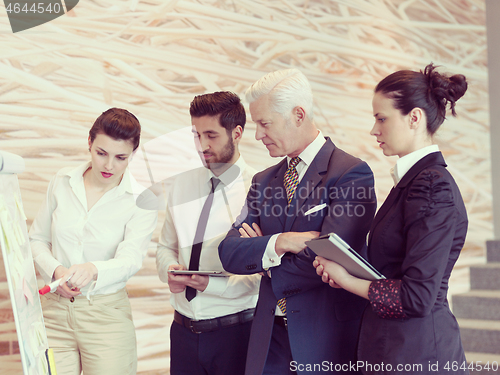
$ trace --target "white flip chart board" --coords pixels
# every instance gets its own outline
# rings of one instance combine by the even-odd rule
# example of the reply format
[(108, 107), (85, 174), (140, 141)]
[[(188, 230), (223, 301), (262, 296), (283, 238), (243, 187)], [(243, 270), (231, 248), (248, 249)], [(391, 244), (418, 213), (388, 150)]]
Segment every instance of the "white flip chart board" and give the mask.
[(24, 213), (17, 174), (4, 174), (0, 168), (0, 245), (4, 261), (20, 351), (24, 375), (45, 375), (50, 373), (45, 352), (49, 348), (44, 324), (35, 271), (27, 233), (26, 220)]

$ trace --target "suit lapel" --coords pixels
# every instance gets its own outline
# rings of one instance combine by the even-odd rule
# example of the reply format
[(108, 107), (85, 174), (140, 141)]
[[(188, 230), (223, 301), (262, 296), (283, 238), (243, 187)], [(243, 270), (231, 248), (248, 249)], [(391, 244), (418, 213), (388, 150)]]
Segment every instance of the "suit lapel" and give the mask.
[[(277, 216), (282, 226), (286, 225), (285, 224), (285, 214), (279, 214), (282, 210), (286, 209), (287, 205), (286, 193), (283, 181), (284, 177), (287, 167), (286, 157), (281, 163), (274, 178), (270, 182), (272, 202), (270, 216)], [(279, 210), (274, 208), (275, 207), (279, 207)]]
[(398, 186), (392, 188), (389, 194), (384, 202), (378, 211), (372, 223), (369, 238), (368, 244), (369, 246), (371, 241), (371, 237), (373, 230), (382, 219), (383, 219), (395, 202), (397, 202), (402, 191), (403, 190)]
[(392, 206), (398, 201), (401, 194), (410, 182), (424, 169), (432, 165), (441, 164), (447, 166), (441, 153), (442, 152), (435, 152), (426, 156), (420, 160), (413, 166), (412, 166), (395, 187), (392, 188), (388, 196), (377, 213), (372, 224), (368, 243), (370, 246), (371, 239), (371, 235), (374, 229), (389, 211)]
[(290, 231), (290, 230), (302, 207), (306, 203), (308, 198), (320, 182), (322, 181), (323, 175), (328, 170), (328, 164), (335, 147), (328, 137), (327, 140), (311, 163), (297, 188), (294, 196), (288, 209), (289, 215), (286, 215), (285, 227), (285, 231)]

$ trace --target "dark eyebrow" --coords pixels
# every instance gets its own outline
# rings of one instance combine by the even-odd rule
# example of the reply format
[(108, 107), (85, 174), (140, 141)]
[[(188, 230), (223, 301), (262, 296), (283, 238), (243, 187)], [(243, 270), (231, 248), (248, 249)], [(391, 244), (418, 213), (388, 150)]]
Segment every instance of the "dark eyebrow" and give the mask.
[[(108, 154), (109, 153), (105, 150), (99, 147), (97, 147), (98, 150), (104, 153)], [(129, 155), (125, 153), (123, 154), (118, 154), (114, 156), (121, 156), (128, 157)]]
[[(206, 134), (212, 134), (216, 135), (220, 134), (219, 132), (212, 130), (208, 130), (201, 133)], [(192, 133), (199, 134), (198, 131), (194, 130), (192, 130)]]

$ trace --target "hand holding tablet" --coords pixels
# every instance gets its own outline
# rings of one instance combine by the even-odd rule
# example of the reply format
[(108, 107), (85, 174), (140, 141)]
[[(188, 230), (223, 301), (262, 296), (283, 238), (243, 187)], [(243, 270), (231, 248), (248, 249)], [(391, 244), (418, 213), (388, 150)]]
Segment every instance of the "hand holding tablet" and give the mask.
[(210, 276), (214, 276), (225, 277), (229, 276), (229, 274), (225, 272), (221, 271), (200, 271), (190, 270), (182, 269), (184, 270), (169, 269), (168, 272), (175, 275), (191, 275), (196, 274), (194, 275)]

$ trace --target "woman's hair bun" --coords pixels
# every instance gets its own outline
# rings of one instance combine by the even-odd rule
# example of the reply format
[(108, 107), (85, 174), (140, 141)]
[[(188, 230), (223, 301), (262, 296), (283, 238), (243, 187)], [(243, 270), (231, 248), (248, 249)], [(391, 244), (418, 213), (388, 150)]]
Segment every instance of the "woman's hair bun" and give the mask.
[(456, 116), (455, 108), (455, 104), (465, 93), (468, 86), (465, 75), (457, 74), (450, 76), (436, 72), (436, 66), (432, 63), (425, 67), (424, 74), (427, 80), (429, 89), (429, 95), (439, 102), (440, 106), (444, 106), (444, 111), (448, 102), (453, 116)]

